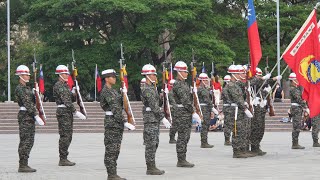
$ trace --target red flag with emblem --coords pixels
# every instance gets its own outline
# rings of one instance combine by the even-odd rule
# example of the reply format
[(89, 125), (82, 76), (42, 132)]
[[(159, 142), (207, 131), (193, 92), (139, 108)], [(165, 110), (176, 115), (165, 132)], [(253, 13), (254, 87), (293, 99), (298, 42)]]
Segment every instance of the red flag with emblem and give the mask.
[(309, 16), (299, 31), (289, 45), (283, 54), (283, 58), (288, 65), (297, 76), (298, 83), (304, 88), (302, 98), (307, 101), (310, 111), (310, 119), (320, 114), (320, 108), (319, 104), (320, 94), (320, 76), (319, 45), (318, 30), (317, 25), (316, 10), (314, 9)]

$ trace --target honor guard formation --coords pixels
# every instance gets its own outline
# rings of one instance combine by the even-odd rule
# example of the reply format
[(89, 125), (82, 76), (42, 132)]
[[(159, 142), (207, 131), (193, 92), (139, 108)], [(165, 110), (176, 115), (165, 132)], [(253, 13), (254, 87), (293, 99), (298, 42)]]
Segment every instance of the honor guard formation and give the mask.
[[(270, 98), (272, 90), (271, 85), (282, 79), (281, 75), (271, 78), (271, 74), (266, 71), (264, 76), (260, 68), (256, 68), (256, 75), (248, 77), (249, 67), (245, 65), (230, 65), (227, 71), (228, 75), (223, 78), (225, 84), (222, 89), (221, 98), (223, 102), (222, 111), (218, 109), (214, 95), (213, 83), (206, 73), (196, 74), (196, 68), (188, 69), (187, 63), (178, 60), (172, 69), (176, 72), (176, 78), (172, 78), (167, 83), (164, 79), (163, 88), (159, 94), (157, 87), (157, 70), (153, 65), (147, 64), (142, 67), (141, 73), (144, 77), (140, 80), (143, 121), (143, 139), (145, 150), (146, 175), (162, 175), (166, 172), (157, 168), (156, 163), (156, 153), (159, 146), (159, 136), (161, 123), (169, 129), (170, 144), (176, 144), (177, 162), (176, 167), (192, 168), (196, 165), (187, 161), (186, 154), (191, 133), (193, 121), (201, 126), (200, 139), (200, 148), (211, 148), (215, 146), (208, 143), (208, 133), (212, 114), (216, 117), (224, 114), (224, 146), (232, 146), (233, 152), (233, 158), (246, 158), (266, 155), (260, 145), (265, 129), (265, 117), (267, 112), (274, 113)], [(135, 130), (135, 123), (127, 93), (127, 85), (124, 79), (125, 69), (122, 65), (120, 72), (120, 80), (122, 85), (120, 91), (114, 88), (118, 75), (114, 69), (109, 69), (102, 71), (101, 78), (105, 83), (100, 93), (100, 107), (105, 111), (104, 124), (104, 138), (105, 152), (104, 161), (109, 180), (118, 180), (125, 179), (117, 175), (117, 161), (120, 152), (124, 129)], [(27, 84), (30, 78), (30, 72), (28, 66), (21, 65), (16, 68), (16, 74), (19, 78), (19, 84), (14, 91), (20, 109), (18, 115), (20, 142), (18, 150), (19, 156), (19, 165), (18, 172), (36, 172), (36, 169), (31, 168), (28, 164), (29, 155), (34, 143), (35, 124), (44, 125), (46, 119), (39, 92), (37, 82), (32, 90)], [(55, 73), (58, 79), (53, 88), (53, 93), (57, 107), (56, 112), (60, 137), (59, 142), (59, 166), (73, 166), (77, 164), (68, 160), (68, 149), (72, 140), (73, 128), (73, 119), (75, 115), (83, 120), (87, 118), (85, 108), (82, 101), (78, 83), (70, 90), (67, 83), (70, 75), (68, 67), (64, 65), (57, 65)], [(300, 123), (303, 111), (309, 113), (308, 106), (302, 98), (302, 91), (297, 80), (295, 73), (291, 73), (288, 78), (291, 83), (290, 91), (292, 122), (293, 120), (292, 139), (292, 149), (305, 149), (298, 142), (300, 127)], [(314, 127), (312, 131), (313, 147), (320, 147), (318, 142), (319, 122), (319, 115), (313, 119)], [(187, 82), (188, 74), (192, 73), (191, 85)], [(74, 100), (79, 102), (79, 111), (73, 104)], [(123, 117), (123, 109), (127, 112), (128, 118)], [(34, 72), (37, 72), (34, 65)], [(177, 133), (177, 141), (175, 137)]]

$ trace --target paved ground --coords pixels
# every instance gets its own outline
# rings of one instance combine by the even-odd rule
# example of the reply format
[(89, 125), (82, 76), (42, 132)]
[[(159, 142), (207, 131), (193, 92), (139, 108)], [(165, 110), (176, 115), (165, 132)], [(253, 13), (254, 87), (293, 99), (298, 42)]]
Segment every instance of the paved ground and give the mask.
[[(210, 142), (216, 146), (212, 149), (199, 149), (199, 142), (200, 138), (198, 133), (193, 133), (188, 148), (188, 152), (187, 159), (197, 165), (193, 169), (176, 168), (176, 160), (175, 145), (168, 144), (168, 133), (162, 133), (160, 137), (160, 145), (157, 154), (157, 163), (160, 168), (165, 170), (166, 174), (162, 176), (149, 176), (145, 175), (146, 168), (144, 160), (144, 147), (142, 144), (142, 134), (138, 133), (125, 133), (122, 147), (118, 163), (118, 174), (130, 180), (161, 180), (173, 180), (242, 179), (319, 179), (320, 173), (320, 148), (312, 148), (311, 132), (305, 132), (300, 135), (301, 144), (306, 146), (306, 150), (291, 150), (291, 133), (287, 132), (274, 132), (266, 133), (262, 144), (263, 150), (268, 152), (267, 156), (244, 159), (232, 159), (232, 148), (223, 146), (223, 133), (209, 133)], [(12, 179), (45, 180), (101, 180), (106, 179), (107, 175), (103, 162), (104, 153), (103, 134), (74, 134), (73, 141), (70, 148), (70, 154), (69, 158), (78, 164), (73, 167), (58, 167), (58, 134), (37, 134), (34, 147), (31, 153), (30, 165), (38, 170), (36, 173), (28, 174), (17, 173), (18, 162), (17, 147), (19, 142), (17, 134), (2, 134), (0, 137), (1, 146), (0, 151), (0, 180)]]

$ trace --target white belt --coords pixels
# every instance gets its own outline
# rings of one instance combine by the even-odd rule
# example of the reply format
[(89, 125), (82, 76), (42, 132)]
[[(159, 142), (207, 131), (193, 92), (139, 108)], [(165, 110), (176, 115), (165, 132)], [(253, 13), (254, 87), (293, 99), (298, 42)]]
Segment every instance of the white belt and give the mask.
[(106, 115), (112, 116), (114, 114), (110, 111), (106, 111)]
[(297, 103), (291, 103), (292, 106), (301, 106)]
[(204, 103), (200, 103), (200, 106), (206, 106), (208, 105)]
[(25, 107), (21, 106), (20, 109), (22, 111), (27, 111), (27, 109)]
[(181, 104), (178, 104), (175, 106), (180, 107), (185, 107)]
[(223, 106), (230, 106), (230, 104), (223, 104)]
[(239, 106), (235, 103), (231, 103), (231, 106), (236, 107), (237, 107)]
[(58, 107), (62, 107), (66, 108), (67, 107), (63, 104), (56, 106)]
[(151, 111), (151, 108), (150, 107), (146, 107), (145, 111), (146, 110), (147, 111)]

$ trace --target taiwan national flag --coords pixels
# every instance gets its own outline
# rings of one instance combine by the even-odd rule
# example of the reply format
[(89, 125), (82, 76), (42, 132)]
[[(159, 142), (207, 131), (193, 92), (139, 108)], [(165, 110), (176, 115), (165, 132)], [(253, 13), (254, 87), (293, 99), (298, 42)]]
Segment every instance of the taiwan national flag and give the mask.
[(96, 64), (96, 74), (95, 72), (96, 83), (97, 91), (100, 92), (102, 88), (101, 79), (100, 74), (99, 76), (99, 72)]
[(258, 25), (256, 20), (256, 16), (254, 7), (253, 0), (248, 0), (248, 26), (247, 24), (248, 32), (248, 39), (250, 54), (250, 65), (251, 63), (250, 70), (251, 74), (253, 77), (256, 73), (256, 67), (257, 67), (262, 56), (261, 46), (260, 43), (260, 39), (258, 29)]
[(310, 111), (310, 119), (320, 114), (320, 108), (319, 104), (320, 94), (320, 62), (318, 29), (317, 25), (316, 10), (314, 9), (309, 16), (303, 25), (289, 45), (283, 54), (283, 58), (288, 65), (296, 75), (297, 79), (299, 83), (304, 89), (302, 97), (307, 101)]
[(40, 68), (39, 83), (39, 90), (41, 94), (44, 94), (45, 90), (44, 83), (44, 78), (43, 73), (42, 64), (40, 64)]

